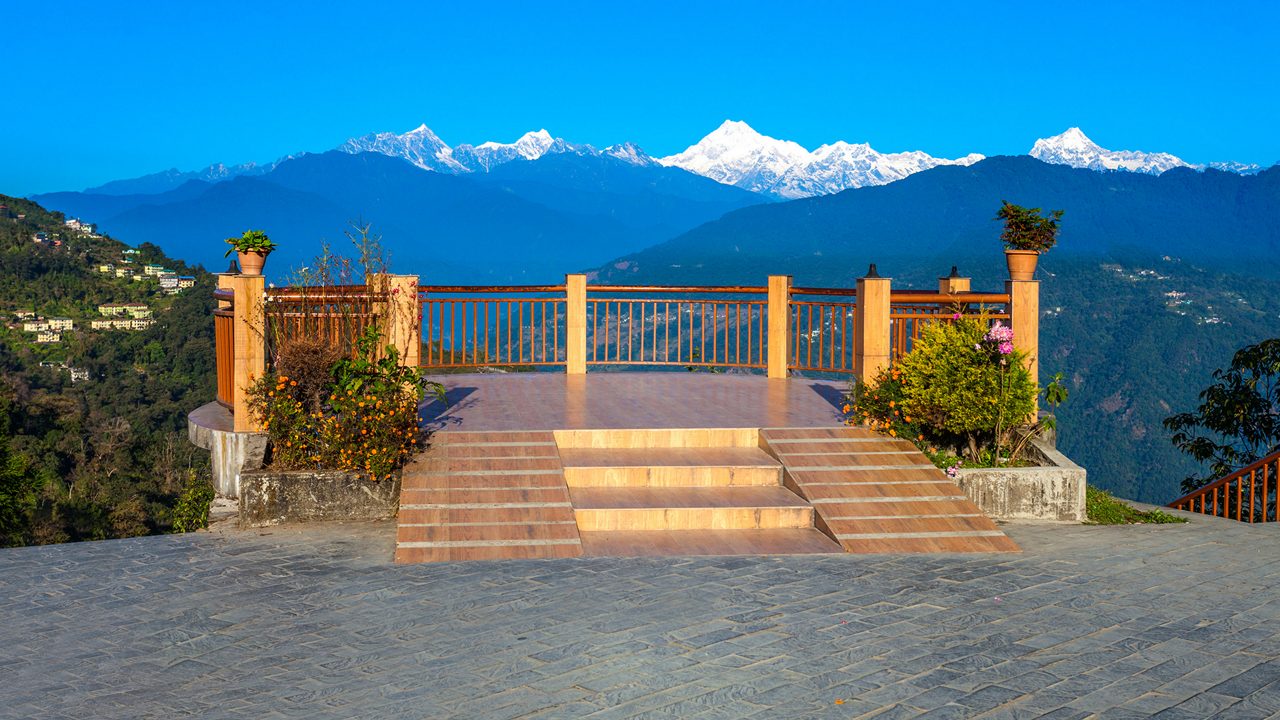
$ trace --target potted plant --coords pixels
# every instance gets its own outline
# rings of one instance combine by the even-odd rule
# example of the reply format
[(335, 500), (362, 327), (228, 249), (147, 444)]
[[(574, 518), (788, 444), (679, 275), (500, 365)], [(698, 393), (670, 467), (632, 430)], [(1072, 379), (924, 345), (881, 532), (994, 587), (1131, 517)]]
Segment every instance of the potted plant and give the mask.
[(264, 266), (266, 257), (276, 247), (263, 230), (247, 230), (239, 237), (226, 238), (226, 242), (232, 246), (224, 255), (229, 256), (233, 252), (237, 253), (237, 258), (242, 274), (249, 275), (260, 275)]
[(1056, 242), (1059, 222), (1065, 211), (1061, 210), (1051, 211), (1048, 216), (1042, 216), (1040, 208), (1026, 208), (1002, 200), (1002, 206), (995, 219), (1004, 220), (1004, 229), (1001, 238), (1006, 247), (1005, 254), (1011, 280), (1033, 280), (1039, 254), (1052, 248)]

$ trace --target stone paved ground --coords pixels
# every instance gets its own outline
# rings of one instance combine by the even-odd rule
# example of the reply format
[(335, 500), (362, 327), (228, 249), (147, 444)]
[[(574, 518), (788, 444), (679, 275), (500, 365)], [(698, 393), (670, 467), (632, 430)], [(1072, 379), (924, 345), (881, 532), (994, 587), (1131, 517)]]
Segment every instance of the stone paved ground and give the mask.
[(1010, 526), (1025, 554), (993, 556), (820, 556), (779, 558), (591, 559), (391, 566), (391, 525), (163, 537), (0, 551), (0, 717), (242, 717), (460, 717), (899, 718), (1268, 717), (1280, 712), (1280, 532), (1209, 520), (1190, 525), (1116, 528)]

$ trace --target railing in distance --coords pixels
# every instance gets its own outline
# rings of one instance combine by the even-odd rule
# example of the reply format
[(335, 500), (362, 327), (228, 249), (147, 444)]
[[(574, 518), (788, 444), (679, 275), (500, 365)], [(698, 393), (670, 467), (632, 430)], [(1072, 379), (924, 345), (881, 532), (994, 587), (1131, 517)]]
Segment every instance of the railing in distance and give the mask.
[(982, 293), (978, 292), (946, 293), (905, 290), (892, 290), (890, 294), (890, 357), (895, 360), (907, 354), (928, 323), (950, 319), (956, 316), (982, 316), (993, 322), (997, 320), (1010, 322), (1010, 295), (1006, 293)]
[(764, 369), (767, 362), (767, 288), (760, 286), (635, 286), (587, 285), (586, 290), (586, 365), (657, 366)]
[(1277, 485), (1280, 481), (1280, 450), (1179, 498), (1167, 505), (1171, 508), (1252, 523), (1277, 522)]
[(846, 288), (810, 288), (796, 287), (791, 289), (788, 324), (789, 332), (788, 345), (789, 351), (788, 370), (848, 373), (854, 372), (856, 289)]
[(276, 354), (273, 350), (280, 342), (292, 339), (304, 338), (338, 347), (345, 355), (354, 352), (358, 340), (367, 328), (378, 323), (378, 309), (388, 301), (386, 295), (373, 292), (366, 285), (333, 285), (329, 286), (296, 286), (266, 289), (264, 300), (268, 353), (269, 360)]
[(215, 360), (217, 384), (216, 400), (228, 409), (234, 406), (235, 387), (234, 378), (234, 356), (235, 352), (234, 335), (234, 293), (228, 289), (218, 289), (213, 292), (217, 305), (213, 313), (214, 317)]
[[(429, 368), (532, 367), (565, 365), (566, 303), (565, 285), (484, 286), (439, 286), (419, 285), (422, 341), (421, 365)], [(479, 295), (497, 293), (496, 297)]]

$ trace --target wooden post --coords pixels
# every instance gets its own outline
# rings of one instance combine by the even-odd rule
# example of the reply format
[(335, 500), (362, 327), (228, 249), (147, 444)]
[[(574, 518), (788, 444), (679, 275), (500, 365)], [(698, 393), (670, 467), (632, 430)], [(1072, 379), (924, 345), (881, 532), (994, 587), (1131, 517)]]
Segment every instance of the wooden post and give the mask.
[[(217, 289), (222, 290), (229, 290), (233, 289), (233, 280), (239, 274), (222, 273), (216, 274), (217, 280)], [(224, 300), (217, 300), (217, 309), (224, 310), (231, 306), (231, 302)]]
[(855, 346), (854, 371), (859, 382), (873, 384), (880, 371), (889, 365), (891, 349), (891, 322), (890, 317), (891, 279), (880, 277), (872, 263), (866, 276), (856, 280), (857, 297), (855, 307)]
[(1026, 354), (1026, 366), (1033, 382), (1038, 389), (1039, 295), (1039, 281), (1019, 281), (1007, 280), (1006, 291), (1010, 297), (1010, 323), (1014, 336), (1014, 347)]
[(940, 277), (938, 284), (938, 292), (945, 294), (956, 294), (964, 292), (969, 292), (971, 288), (971, 279), (966, 277), (961, 277), (956, 266), (953, 266), (949, 275), (945, 277)]
[(416, 367), (420, 364), (421, 346), (418, 293), (418, 275), (373, 274), (367, 278), (369, 290), (376, 295), (387, 297), (385, 301), (380, 300), (375, 303), (375, 311), (382, 315), (380, 323), (385, 335), (381, 341), (383, 345), (391, 345), (396, 348), (400, 365), (406, 367)]
[(771, 275), (768, 279), (768, 299), (767, 303), (768, 323), (767, 350), (767, 378), (784, 378), (788, 377), (790, 307), (789, 302), (790, 296), (791, 276)]
[(581, 274), (568, 274), (565, 281), (566, 289), (566, 373), (572, 375), (581, 375), (586, 373), (586, 276)]
[(250, 414), (247, 403), (247, 389), (253, 382), (262, 377), (265, 371), (265, 280), (263, 276), (236, 275), (227, 277), (234, 295), (234, 323), (233, 327), (234, 345), (233, 385), (234, 389), (233, 416), (233, 431), (238, 432), (257, 432), (261, 430), (258, 422)]

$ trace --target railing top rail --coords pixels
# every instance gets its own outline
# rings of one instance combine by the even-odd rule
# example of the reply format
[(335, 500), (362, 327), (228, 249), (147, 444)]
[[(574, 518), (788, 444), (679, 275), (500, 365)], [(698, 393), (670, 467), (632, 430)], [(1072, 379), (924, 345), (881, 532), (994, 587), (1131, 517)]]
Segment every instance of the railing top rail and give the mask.
[(229, 302), (234, 302), (234, 291), (228, 288), (219, 288), (214, 290), (213, 297), (217, 300)]
[(418, 285), (419, 293), (444, 293), (453, 294), (457, 293), (472, 294), (502, 292), (514, 292), (518, 293), (531, 292), (562, 292), (566, 291), (566, 285), (510, 285), (502, 286), (498, 285), (486, 286), (477, 285), (473, 286), (455, 285)]
[(1274, 462), (1280, 461), (1280, 449), (1262, 458), (1211, 483), (1184, 495), (1167, 504), (1166, 507), (1172, 507), (1201, 495), (1215, 490), (1259, 469)]
[(806, 287), (793, 287), (790, 291), (792, 295), (815, 295), (826, 296), (849, 297), (856, 297), (857, 292), (855, 288), (828, 288)]
[(982, 303), (1009, 303), (1011, 299), (1009, 293), (987, 293), (977, 292), (947, 293), (907, 290), (891, 290), (890, 297), (892, 303), (952, 304), (961, 303), (965, 304)]
[(265, 297), (272, 302), (331, 302), (357, 300), (385, 299), (384, 294), (374, 293), (370, 291), (367, 285), (326, 285), (322, 286), (288, 286), (277, 288), (268, 288), (265, 292)]
[(586, 285), (586, 291), (592, 292), (638, 293), (643, 292), (674, 293), (731, 294), (762, 294), (767, 293), (767, 287), (763, 286), (678, 286), (656, 285)]

